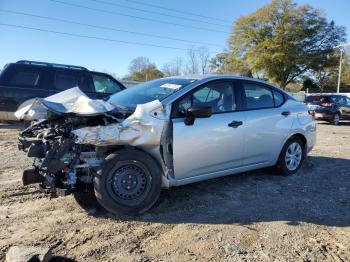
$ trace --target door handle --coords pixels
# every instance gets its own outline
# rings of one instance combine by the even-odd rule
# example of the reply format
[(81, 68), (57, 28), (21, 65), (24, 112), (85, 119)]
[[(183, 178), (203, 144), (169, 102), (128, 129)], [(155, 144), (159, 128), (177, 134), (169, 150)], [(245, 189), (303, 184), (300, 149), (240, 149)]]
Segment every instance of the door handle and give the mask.
[(290, 115), (290, 112), (289, 111), (285, 111), (280, 114), (286, 117)]
[(239, 126), (243, 124), (243, 122), (241, 121), (233, 121), (229, 123), (228, 126), (233, 128), (237, 128)]

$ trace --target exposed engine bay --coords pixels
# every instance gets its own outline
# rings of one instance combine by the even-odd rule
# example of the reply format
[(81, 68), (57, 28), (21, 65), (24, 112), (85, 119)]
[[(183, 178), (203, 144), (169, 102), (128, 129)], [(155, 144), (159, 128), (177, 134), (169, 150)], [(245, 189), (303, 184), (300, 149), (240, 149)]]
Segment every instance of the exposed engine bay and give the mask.
[(100, 166), (109, 150), (113, 150), (115, 148), (97, 148), (91, 145), (83, 145), (74, 143), (74, 135), (70, 132), (74, 129), (83, 126), (95, 125), (100, 122), (111, 121), (117, 120), (98, 117), (78, 117), (60, 118), (56, 120), (44, 120), (35, 123), (20, 133), (19, 138), (19, 149), (27, 152), (28, 157), (33, 158), (33, 169), (25, 171), (23, 175), (23, 185), (39, 182), (41, 182), (41, 188), (48, 193), (58, 193), (56, 189), (60, 189), (63, 194), (69, 193), (73, 189), (80, 183), (92, 183), (92, 173), (97, 171), (97, 168)]
[(34, 120), (30, 126), (19, 134), (19, 149), (27, 153), (28, 157), (33, 158), (33, 168), (23, 172), (23, 184), (40, 183), (40, 188), (45, 192), (58, 195), (66, 195), (83, 185), (93, 184), (93, 178), (102, 167), (107, 156), (115, 151), (128, 146), (144, 148), (156, 157), (159, 152), (161, 138), (165, 122), (166, 111), (158, 100), (142, 105), (138, 105), (133, 112), (129, 109), (116, 107), (103, 100), (93, 100), (84, 95), (78, 88), (73, 88), (45, 99), (39, 98), (25, 108), (20, 108), (16, 113), (18, 118), (28, 120)]

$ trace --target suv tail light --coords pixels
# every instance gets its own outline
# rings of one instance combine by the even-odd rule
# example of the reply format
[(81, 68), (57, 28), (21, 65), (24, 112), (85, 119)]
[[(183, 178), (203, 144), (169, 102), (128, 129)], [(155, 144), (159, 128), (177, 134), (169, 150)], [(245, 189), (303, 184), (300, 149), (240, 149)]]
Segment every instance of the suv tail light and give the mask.
[(322, 106), (327, 107), (332, 107), (336, 105), (333, 103), (324, 102), (319, 104)]

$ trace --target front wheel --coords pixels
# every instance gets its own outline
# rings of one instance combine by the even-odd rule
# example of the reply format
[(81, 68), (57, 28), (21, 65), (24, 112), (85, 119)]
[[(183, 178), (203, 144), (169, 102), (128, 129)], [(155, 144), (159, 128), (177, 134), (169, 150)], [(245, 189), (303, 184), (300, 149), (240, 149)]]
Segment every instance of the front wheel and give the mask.
[(296, 173), (300, 168), (302, 164), (305, 157), (305, 147), (303, 143), (299, 137), (293, 137), (287, 141), (284, 146), (281, 152), (276, 166), (279, 172), (283, 175), (292, 175)]
[(162, 173), (156, 161), (150, 155), (138, 150), (122, 150), (107, 157), (105, 166), (101, 172), (94, 177), (94, 188), (96, 197), (99, 203), (107, 210), (115, 214), (120, 214), (135, 215), (143, 213), (152, 207), (159, 197), (161, 191)]

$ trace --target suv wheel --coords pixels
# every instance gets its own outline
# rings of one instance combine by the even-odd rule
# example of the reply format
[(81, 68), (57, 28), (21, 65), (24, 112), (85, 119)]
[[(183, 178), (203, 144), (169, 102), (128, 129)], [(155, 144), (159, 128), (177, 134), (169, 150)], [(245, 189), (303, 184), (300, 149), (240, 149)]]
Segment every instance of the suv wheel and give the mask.
[(335, 113), (333, 116), (332, 123), (334, 125), (339, 125), (340, 119), (340, 114), (339, 113)]
[(99, 203), (107, 210), (115, 214), (120, 214), (135, 215), (143, 213), (153, 206), (159, 196), (161, 191), (162, 175), (161, 171), (156, 162), (150, 155), (138, 150), (123, 150), (107, 157), (107, 161), (104, 167), (99, 174), (94, 177), (94, 188), (96, 197)]
[(305, 157), (305, 148), (303, 143), (300, 138), (296, 137), (293, 137), (287, 141), (284, 146), (281, 152), (277, 163), (277, 168), (279, 172), (283, 175), (291, 175), (296, 173), (300, 168), (302, 164)]

